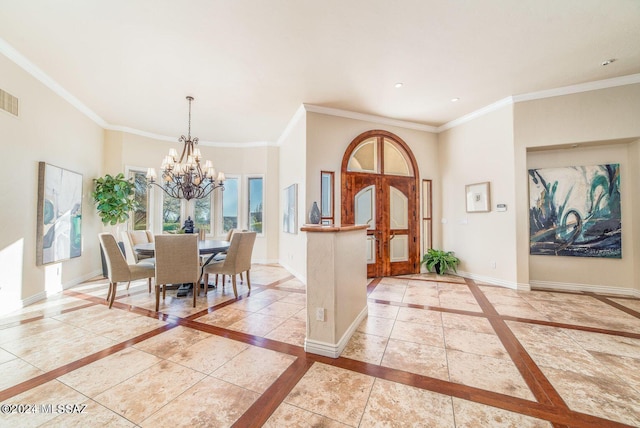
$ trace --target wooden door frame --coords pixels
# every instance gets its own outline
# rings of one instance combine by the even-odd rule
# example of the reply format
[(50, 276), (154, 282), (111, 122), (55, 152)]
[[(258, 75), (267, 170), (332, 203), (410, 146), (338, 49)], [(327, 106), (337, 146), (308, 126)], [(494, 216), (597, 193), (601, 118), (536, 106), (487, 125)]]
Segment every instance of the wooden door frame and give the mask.
[[(383, 142), (385, 138), (389, 139), (399, 146), (404, 152), (410, 163), (413, 171), (413, 176), (404, 177), (411, 180), (414, 191), (414, 197), (407, 202), (410, 204), (409, 211), (409, 230), (415, 230), (415, 236), (417, 245), (414, 250), (409, 256), (409, 262), (414, 265), (413, 273), (418, 273), (420, 268), (420, 226), (419, 222), (420, 216), (420, 208), (419, 201), (420, 197), (419, 184), (419, 172), (416, 160), (409, 146), (398, 136), (390, 132), (382, 130), (371, 130), (362, 133), (352, 140), (344, 153), (341, 168), (341, 192), (343, 196), (343, 202), (341, 205), (341, 219), (350, 218), (353, 214), (348, 212), (344, 199), (345, 195), (352, 193), (352, 189), (347, 188), (351, 182), (348, 178), (355, 175), (365, 174), (372, 177), (384, 177), (384, 146)], [(374, 137), (377, 139), (378, 161), (378, 173), (352, 172), (347, 171), (348, 163), (351, 156), (355, 148), (364, 141)], [(379, 206), (381, 202), (378, 197), (375, 203)]]

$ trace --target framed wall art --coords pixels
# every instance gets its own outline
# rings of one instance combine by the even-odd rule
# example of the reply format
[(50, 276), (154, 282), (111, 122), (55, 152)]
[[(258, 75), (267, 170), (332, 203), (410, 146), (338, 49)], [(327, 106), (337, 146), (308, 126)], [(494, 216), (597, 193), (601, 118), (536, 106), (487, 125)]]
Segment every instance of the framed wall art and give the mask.
[(472, 213), (477, 212), (490, 212), (490, 186), (489, 182), (482, 182), (480, 183), (471, 184), (465, 186), (466, 198), (466, 212)]
[(536, 255), (617, 258), (622, 258), (622, 237), (620, 175), (620, 164), (595, 165), (529, 169), (529, 196), (530, 254)]
[(44, 162), (39, 162), (38, 188), (37, 239), (36, 259), (37, 265), (53, 263), (81, 256), (82, 242), (81, 228), (82, 212), (82, 175)]

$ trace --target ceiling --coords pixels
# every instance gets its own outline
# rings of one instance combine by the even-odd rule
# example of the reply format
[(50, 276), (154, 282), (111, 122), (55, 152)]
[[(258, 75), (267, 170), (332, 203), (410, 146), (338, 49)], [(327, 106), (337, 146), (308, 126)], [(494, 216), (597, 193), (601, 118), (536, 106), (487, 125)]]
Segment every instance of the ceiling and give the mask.
[[(0, 0), (0, 38), (6, 52), (13, 49), (98, 116), (100, 124), (175, 138), (187, 132), (187, 95), (194, 95), (192, 133), (203, 141), (237, 143), (276, 142), (302, 103), (435, 126), (443, 125), (506, 97), (640, 73), (640, 0), (193, 0), (181, 2), (173, 0)], [(612, 57), (617, 61), (604, 67), (600, 63)]]

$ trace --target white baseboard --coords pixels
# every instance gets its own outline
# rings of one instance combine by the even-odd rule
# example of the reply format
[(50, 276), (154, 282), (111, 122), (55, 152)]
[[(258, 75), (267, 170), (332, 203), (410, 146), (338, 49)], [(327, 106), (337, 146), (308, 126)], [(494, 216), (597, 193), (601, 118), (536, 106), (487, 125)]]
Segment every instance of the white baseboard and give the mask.
[(548, 281), (542, 281), (532, 280), (530, 283), (532, 289), (558, 290), (559, 291), (575, 291), (590, 292), (602, 294), (612, 294), (624, 296), (640, 297), (640, 290), (628, 288), (609, 286), (574, 283), (564, 283)]
[(458, 271), (457, 274), (463, 277), (468, 278), (490, 284), (521, 291), (530, 291), (530, 284), (518, 283), (514, 281), (509, 281), (501, 279), (475, 274), (468, 272), (462, 271)]
[(286, 264), (281, 261), (278, 261), (278, 265), (279, 264), (298, 279), (305, 284), (307, 283), (306, 279), (306, 275), (304, 275), (298, 272), (290, 266)]
[(332, 344), (326, 342), (310, 340), (306, 337), (304, 347), (306, 352), (312, 353), (332, 358), (338, 358), (346, 346), (351, 337), (361, 323), (368, 314), (368, 305), (365, 306), (342, 336), (338, 343)]

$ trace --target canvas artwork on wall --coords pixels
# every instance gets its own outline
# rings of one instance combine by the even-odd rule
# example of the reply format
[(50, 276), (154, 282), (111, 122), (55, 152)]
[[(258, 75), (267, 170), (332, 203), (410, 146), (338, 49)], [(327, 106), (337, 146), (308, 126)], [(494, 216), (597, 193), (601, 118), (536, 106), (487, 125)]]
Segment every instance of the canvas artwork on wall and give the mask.
[(621, 258), (620, 164), (605, 164), (601, 165), (538, 169), (529, 169), (530, 227), (530, 255), (541, 255)]
[(37, 265), (52, 263), (80, 256), (81, 252), (82, 185), (82, 175), (77, 173), (39, 161), (37, 232)]

